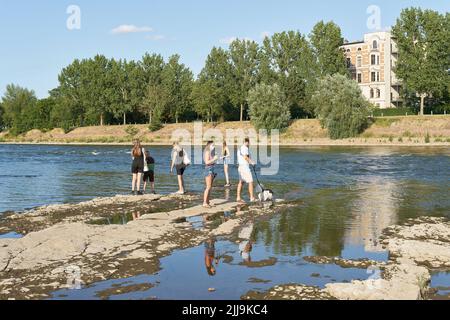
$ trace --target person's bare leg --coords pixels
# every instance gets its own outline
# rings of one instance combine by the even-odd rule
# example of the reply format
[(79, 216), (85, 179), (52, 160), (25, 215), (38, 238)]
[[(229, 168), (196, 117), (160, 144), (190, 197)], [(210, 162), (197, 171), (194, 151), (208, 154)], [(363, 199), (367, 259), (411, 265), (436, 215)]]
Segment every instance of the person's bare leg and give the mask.
[(183, 176), (179, 175), (178, 176), (179, 192), (182, 193), (184, 193), (184, 185)]
[(229, 172), (229, 167), (228, 165), (224, 165), (224, 170), (226, 181), (226, 185), (230, 185)]
[(143, 188), (143, 192), (146, 192), (147, 186), (147, 180), (145, 180), (144, 183)]
[(254, 193), (253, 182), (248, 184), (250, 198), (252, 202), (253, 201), (255, 200)]
[(153, 182), (151, 182), (151, 189), (152, 193), (155, 193), (155, 183)]
[(205, 182), (206, 186), (204, 193), (204, 200), (203, 205), (205, 206), (209, 206), (210, 201), (209, 200), (210, 191), (211, 191), (213, 177), (210, 174), (209, 176), (205, 178)]
[(132, 176), (132, 192), (136, 191), (135, 190), (135, 188), (137, 176), (138, 175), (134, 174)]
[(137, 176), (136, 187), (138, 192), (140, 191), (141, 185), (142, 174), (140, 173), (138, 173)]
[(241, 179), (238, 184), (237, 191), (237, 202), (243, 201), (242, 200), (241, 196), (243, 183)]

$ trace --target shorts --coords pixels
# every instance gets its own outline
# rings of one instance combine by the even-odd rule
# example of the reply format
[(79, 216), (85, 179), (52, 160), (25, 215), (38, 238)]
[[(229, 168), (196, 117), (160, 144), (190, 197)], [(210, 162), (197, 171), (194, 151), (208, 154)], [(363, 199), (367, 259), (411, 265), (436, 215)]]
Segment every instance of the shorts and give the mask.
[(214, 167), (212, 166), (210, 167), (206, 167), (204, 170), (204, 177), (206, 178), (210, 176), (213, 176), (214, 179), (217, 175), (215, 172)]
[(131, 170), (132, 174), (144, 173), (144, 166), (143, 162), (133, 161)]
[(177, 165), (175, 166), (176, 170), (178, 176), (183, 176), (186, 169), (186, 166), (183, 164), (179, 164), (181, 165)]
[(239, 166), (239, 169), (238, 169), (240, 181), (241, 181), (248, 184), (251, 183), (253, 183), (253, 177), (249, 167), (245, 166)]
[(154, 171), (146, 171), (148, 172), (144, 172), (144, 174), (143, 178), (144, 182), (145, 182), (149, 181), (147, 182), (153, 183), (155, 179), (154, 176)]
[(225, 165), (230, 165), (231, 163), (231, 158), (227, 157), (228, 158), (224, 158), (223, 163)]

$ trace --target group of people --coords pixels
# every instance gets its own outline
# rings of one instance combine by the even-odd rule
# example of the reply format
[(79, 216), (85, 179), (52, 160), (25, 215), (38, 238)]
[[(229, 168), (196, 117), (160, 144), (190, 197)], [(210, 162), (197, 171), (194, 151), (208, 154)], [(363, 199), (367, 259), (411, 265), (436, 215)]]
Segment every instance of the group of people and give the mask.
[[(155, 193), (155, 161), (148, 151), (143, 148), (139, 140), (135, 140), (131, 153), (133, 161), (132, 164), (132, 194), (142, 195), (146, 190), (149, 183), (152, 192)], [(222, 153), (220, 157), (216, 154), (216, 147), (214, 141), (208, 141), (203, 153), (205, 188), (203, 199), (203, 206), (206, 208), (211, 208), (211, 192), (215, 180), (217, 176), (215, 169), (219, 161), (223, 160), (225, 180), (226, 181), (225, 188), (231, 187), (229, 166), (231, 162), (231, 154), (226, 142), (223, 143)], [(237, 154), (238, 164), (239, 182), (237, 186), (237, 197), (236, 201), (240, 203), (245, 203), (241, 196), (244, 184), (248, 185), (250, 200), (252, 202), (256, 201), (253, 189), (253, 176), (250, 168), (256, 164), (251, 158), (249, 150), (250, 144), (250, 139), (246, 138), (243, 145), (239, 148)], [(184, 181), (184, 175), (185, 171), (191, 164), (189, 156), (179, 144), (175, 142), (173, 145), (170, 168), (171, 173), (176, 172), (177, 176), (179, 189), (175, 194), (185, 194), (186, 192)], [(143, 192), (141, 190), (141, 182), (143, 178), (144, 184)]]

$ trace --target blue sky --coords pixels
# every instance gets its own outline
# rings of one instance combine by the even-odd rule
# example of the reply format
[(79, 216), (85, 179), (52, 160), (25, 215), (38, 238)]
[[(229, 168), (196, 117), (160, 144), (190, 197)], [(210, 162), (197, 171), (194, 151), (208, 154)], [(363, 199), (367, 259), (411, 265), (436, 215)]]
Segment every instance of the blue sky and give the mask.
[[(227, 46), (226, 42), (234, 37), (247, 38), (260, 42), (263, 34), (289, 30), (297, 30), (308, 35), (315, 23), (321, 20), (332, 20), (341, 26), (345, 39), (359, 41), (368, 30), (366, 22), (368, 17), (366, 10), (372, 4), (381, 8), (381, 26), (386, 28), (394, 24), (402, 8), (416, 6), (447, 12), (450, 6), (448, 0), (344, 0), (337, 1), (329, 0), (193, 0), (189, 1), (163, 0), (110, 0), (41, 0), (37, 1), (21, 0), (0, 0), (0, 95), (8, 83), (14, 83), (35, 90), (39, 97), (46, 97), (49, 90), (57, 86), (57, 76), (61, 69), (77, 58), (93, 57), (96, 53), (116, 58), (138, 59), (146, 52), (157, 52), (166, 57), (179, 52), (184, 63), (197, 73), (201, 70), (204, 61), (212, 46)], [(66, 23), (69, 16), (66, 12), (69, 5), (77, 5), (81, 10), (81, 30), (68, 30)]]

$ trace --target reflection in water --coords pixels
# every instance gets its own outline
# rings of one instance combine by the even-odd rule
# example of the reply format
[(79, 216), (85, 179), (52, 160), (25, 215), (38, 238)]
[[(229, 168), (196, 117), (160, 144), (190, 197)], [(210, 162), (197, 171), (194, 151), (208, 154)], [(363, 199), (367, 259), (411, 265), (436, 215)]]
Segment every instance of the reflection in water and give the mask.
[(389, 226), (397, 223), (397, 214), (399, 202), (397, 195), (399, 191), (399, 187), (397, 183), (378, 177), (373, 177), (370, 181), (361, 183), (357, 186), (358, 196), (353, 202), (351, 228), (347, 229), (345, 240), (351, 244), (357, 245), (363, 243), (366, 251), (373, 252), (381, 252), (385, 251), (378, 242), (383, 230)]
[(216, 270), (215, 265), (219, 265), (219, 260), (216, 256), (216, 251), (215, 247), (216, 239), (214, 238), (209, 238), (205, 243), (205, 265), (207, 272), (209, 276), (215, 276), (216, 274)]
[(242, 241), (239, 245), (239, 250), (242, 258), (244, 262), (251, 262), (251, 252), (253, 248), (253, 242), (251, 238), (253, 233), (254, 227), (254, 226), (253, 222), (250, 222), (241, 229), (238, 236)]

